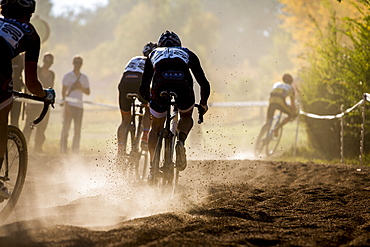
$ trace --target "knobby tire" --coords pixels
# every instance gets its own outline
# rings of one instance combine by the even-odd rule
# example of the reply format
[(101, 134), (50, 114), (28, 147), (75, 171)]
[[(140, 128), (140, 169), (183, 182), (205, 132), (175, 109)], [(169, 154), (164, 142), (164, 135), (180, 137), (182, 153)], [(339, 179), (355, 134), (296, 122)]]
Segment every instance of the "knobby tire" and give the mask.
[[(8, 126), (8, 137), (7, 148), (4, 161), (2, 166), (0, 172), (1, 179), (5, 186), (11, 194), (10, 198), (0, 203), (0, 222), (4, 221), (7, 218), (14, 208), (19, 198), (26, 178), (28, 157), (27, 146), (25, 138), (23, 134), (19, 128), (12, 126)], [(6, 162), (8, 165), (8, 180), (4, 179), (6, 170)]]

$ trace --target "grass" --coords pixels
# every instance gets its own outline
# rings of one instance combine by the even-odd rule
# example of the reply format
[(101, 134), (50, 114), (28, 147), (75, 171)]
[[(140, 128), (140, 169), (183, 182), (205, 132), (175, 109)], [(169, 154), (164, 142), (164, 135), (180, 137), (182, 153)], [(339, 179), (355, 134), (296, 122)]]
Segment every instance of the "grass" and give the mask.
[[(256, 139), (265, 118), (265, 111), (260, 108), (215, 108), (210, 109), (208, 113), (204, 117), (204, 123), (200, 125), (196, 123), (198, 114), (194, 113), (195, 124), (186, 144), (187, 148), (187, 154), (189, 159), (255, 159), (253, 152)], [(99, 107), (93, 107), (89, 106), (85, 108), (82, 127), (81, 148), (81, 154), (88, 155), (107, 155), (111, 153), (115, 153), (116, 145), (116, 133), (118, 126), (121, 122), (119, 110)], [(305, 162), (332, 163), (340, 164), (340, 160), (322, 160), (316, 156), (315, 151), (310, 149), (307, 144), (307, 137), (304, 125), (301, 121), (297, 133), (297, 122), (295, 121), (285, 125), (283, 135), (276, 154), (271, 159), (277, 160)], [(57, 104), (56, 109), (51, 109), (51, 114), (46, 134), (46, 139), (43, 149), (48, 153), (59, 153), (59, 145), (62, 126), (62, 110)], [(346, 158), (344, 163), (357, 165), (361, 162), (355, 158), (350, 159)], [(69, 145), (73, 136), (73, 123), (69, 135)], [(32, 138), (29, 144), (32, 154), (33, 142)], [(370, 164), (369, 160), (366, 156), (364, 164)], [(294, 149), (296, 143), (296, 154), (294, 157)], [(25, 123), (21, 122), (21, 130)]]

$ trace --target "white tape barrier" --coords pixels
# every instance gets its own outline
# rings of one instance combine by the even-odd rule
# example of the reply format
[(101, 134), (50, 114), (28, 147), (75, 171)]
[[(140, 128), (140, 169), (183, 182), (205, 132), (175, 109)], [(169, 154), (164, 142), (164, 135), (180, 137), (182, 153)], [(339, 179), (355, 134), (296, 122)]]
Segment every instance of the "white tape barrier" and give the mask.
[[(335, 115), (320, 115), (309, 113), (303, 112), (305, 111), (300, 110), (300, 114), (311, 118), (319, 119), (323, 119), (328, 120), (341, 118), (346, 114), (350, 112), (360, 105), (364, 102), (364, 99), (362, 99), (353, 106), (349, 108), (343, 112)], [(370, 102), (370, 95), (369, 93), (365, 93), (364, 96), (366, 99), (366, 100)]]
[(209, 103), (209, 107), (246, 107), (263, 106), (268, 106), (268, 101), (237, 101), (233, 102), (215, 102)]
[(300, 110), (300, 114), (311, 118), (320, 119), (324, 119), (329, 120), (333, 119), (342, 118), (343, 116), (351, 111), (357, 107), (357, 106), (362, 104), (363, 102), (363, 100), (361, 100), (352, 107), (348, 109), (341, 113), (334, 115), (320, 115), (309, 113), (303, 112), (305, 111)]
[[(91, 101), (81, 100), (83, 101), (74, 98), (68, 97), (64, 100), (66, 101), (60, 100), (56, 100), (56, 104), (61, 104), (65, 102), (81, 103), (91, 105), (110, 108), (119, 109), (118, 106), (114, 105), (99, 103), (95, 103)], [(33, 104), (43, 104), (45, 103), (29, 99), (15, 97), (14, 100), (20, 102), (28, 103)]]

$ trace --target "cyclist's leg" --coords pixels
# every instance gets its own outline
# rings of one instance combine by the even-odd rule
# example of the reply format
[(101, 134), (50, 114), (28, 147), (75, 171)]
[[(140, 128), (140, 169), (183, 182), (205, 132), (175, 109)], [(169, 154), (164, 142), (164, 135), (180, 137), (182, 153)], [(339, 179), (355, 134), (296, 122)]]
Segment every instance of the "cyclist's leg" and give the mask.
[[(0, 169), (1, 169), (4, 159), (5, 151), (7, 146), (8, 138), (8, 129), (7, 127), (8, 123), (8, 119), (9, 113), (12, 107), (12, 103), (1, 109), (0, 110)], [(8, 198), (11, 196), (10, 195), (6, 187), (4, 186), (3, 182), (0, 182), (0, 197), (3, 198)]]
[(12, 107), (12, 104), (10, 104), (4, 107), (5, 108), (0, 109), (0, 169), (4, 159), (4, 156), (7, 144), (8, 136), (7, 130), (8, 120), (9, 113)]
[(180, 118), (177, 129), (178, 129), (179, 135), (179, 136), (178, 140), (183, 142), (184, 143), (189, 133), (193, 126), (194, 122), (192, 117), (193, 109), (193, 105), (192, 107), (186, 110), (180, 110)]
[(293, 119), (293, 113), (291, 107), (285, 103), (283, 105), (279, 105), (278, 109), (282, 111), (284, 113), (288, 115), (288, 117), (284, 118), (281, 122), (277, 127), (277, 129), (281, 128), (282, 127), (287, 123)]
[(123, 146), (121, 144), (124, 142), (125, 134), (127, 127), (129, 124), (131, 120), (131, 100), (126, 97), (126, 94), (133, 91), (136, 88), (132, 88), (132, 83), (126, 79), (124, 74), (122, 78), (118, 87), (119, 93), (119, 103), (121, 115), (121, 123), (117, 131), (118, 151), (119, 153), (123, 150), (119, 149)]
[(191, 108), (184, 111), (180, 110), (180, 118), (178, 126), (178, 133), (179, 131), (178, 138), (175, 148), (176, 152), (176, 166), (179, 171), (183, 171), (186, 168), (187, 164), (186, 155), (186, 151), (184, 145), (185, 145), (185, 141), (190, 131), (193, 126), (193, 117), (192, 119), (193, 105)]
[[(137, 88), (137, 94), (138, 92), (140, 102), (144, 105), (145, 105), (144, 112), (143, 120), (142, 125), (143, 123), (142, 141), (142, 148), (146, 148), (147, 150), (148, 142), (148, 136), (150, 125), (150, 111), (148, 103), (140, 94), (139, 89), (139, 85)], [(144, 146), (146, 147), (143, 147)]]

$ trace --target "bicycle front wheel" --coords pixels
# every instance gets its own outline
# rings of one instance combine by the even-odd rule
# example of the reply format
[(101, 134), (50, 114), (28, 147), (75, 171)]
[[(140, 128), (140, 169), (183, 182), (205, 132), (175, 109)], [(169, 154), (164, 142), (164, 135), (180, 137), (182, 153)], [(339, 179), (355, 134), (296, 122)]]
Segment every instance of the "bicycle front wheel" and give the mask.
[(280, 128), (274, 131), (275, 130), (270, 130), (269, 136), (268, 139), (266, 146), (266, 152), (267, 156), (270, 156), (274, 154), (280, 142), (282, 135), (283, 129), (281, 126)]
[(255, 156), (255, 157), (259, 157), (266, 146), (266, 139), (268, 131), (270, 128), (269, 123), (268, 125), (267, 123), (263, 125), (258, 136), (256, 143), (254, 152)]
[(23, 134), (17, 127), (13, 126), (8, 126), (8, 139), (6, 152), (4, 161), (0, 170), (0, 179), (8, 190), (11, 195), (9, 199), (0, 202), (0, 221), (3, 221), (7, 218), (14, 208), (18, 200), (22, 190), (25, 180), (27, 169), (27, 161), (28, 157), (26, 141)]

